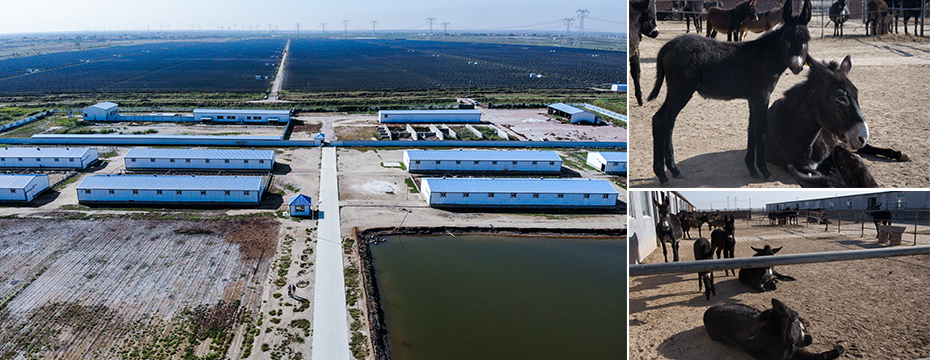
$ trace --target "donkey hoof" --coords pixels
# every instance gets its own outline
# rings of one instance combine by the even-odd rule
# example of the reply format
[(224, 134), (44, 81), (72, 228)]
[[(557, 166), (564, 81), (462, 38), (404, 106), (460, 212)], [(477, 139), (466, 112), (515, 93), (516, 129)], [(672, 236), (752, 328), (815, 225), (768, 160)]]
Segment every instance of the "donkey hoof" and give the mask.
[(771, 178), (771, 172), (766, 169), (761, 169), (763, 178), (767, 180)]
[(758, 173), (754, 167), (750, 167), (749, 169), (748, 167), (749, 175), (754, 178), (757, 177)]
[(671, 173), (674, 178), (682, 178), (681, 171), (676, 168), (670, 170)]
[(911, 160), (910, 159), (906, 154), (902, 153), (901, 152), (898, 160), (902, 162), (906, 162)]

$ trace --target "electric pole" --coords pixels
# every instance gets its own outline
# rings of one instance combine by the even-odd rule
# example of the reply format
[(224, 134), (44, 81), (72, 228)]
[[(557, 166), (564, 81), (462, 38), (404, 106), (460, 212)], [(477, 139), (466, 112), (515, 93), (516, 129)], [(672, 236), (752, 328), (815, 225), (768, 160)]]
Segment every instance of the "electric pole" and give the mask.
[(429, 32), (428, 37), (431, 37), (433, 32), (433, 24), (436, 20), (436, 18), (433, 18), (431, 17), (426, 19), (426, 20), (429, 24)]
[(348, 35), (347, 26), (347, 25), (349, 21), (350, 20), (346, 19), (342, 20), (342, 21), (344, 25), (344, 35)]
[(268, 24), (269, 29), (269, 33), (272, 33), (273, 31), (273, 26), (272, 24)]
[(443, 36), (447, 35), (447, 28), (450, 23), (446, 22), (442, 23), (441, 24), (443, 28)]
[(372, 26), (372, 30), (373, 36), (376, 32), (376, 24), (379, 22), (376, 20), (372, 20), (374, 21), (370, 21), (370, 22)]

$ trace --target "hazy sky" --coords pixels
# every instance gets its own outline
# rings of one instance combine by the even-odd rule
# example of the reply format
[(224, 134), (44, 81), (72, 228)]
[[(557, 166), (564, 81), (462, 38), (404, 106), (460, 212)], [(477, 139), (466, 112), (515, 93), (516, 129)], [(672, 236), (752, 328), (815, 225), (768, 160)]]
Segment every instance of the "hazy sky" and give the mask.
[(4, 0), (0, 14), (0, 33), (47, 32), (63, 31), (145, 29), (189, 29), (217, 30), (218, 26), (242, 28), (259, 27), (267, 31), (269, 23), (278, 26), (279, 31), (294, 31), (296, 22), (302, 23), (301, 31), (321, 32), (321, 23), (326, 23), (326, 31), (343, 31), (343, 19), (349, 19), (348, 29), (371, 31), (371, 20), (378, 20), (377, 29), (412, 30), (428, 29), (426, 18), (435, 18), (434, 31), (442, 29), (441, 23), (448, 22), (450, 31), (481, 29), (500, 30), (551, 30), (564, 32), (563, 18), (574, 17), (573, 32), (578, 30), (577, 10), (583, 8), (591, 11), (584, 23), (586, 31), (621, 32), (626, 28), (626, 0), (585, 0), (575, 1), (553, 0), (478, 0), (456, 1), (414, 0), (388, 1), (358, 0), (327, 1), (313, 0), (244, 1), (240, 0), (34, 0), (30, 1)]
[(754, 208), (761, 208), (768, 203), (829, 197), (855, 194), (881, 192), (878, 190), (869, 191), (841, 190), (819, 190), (792, 189), (788, 190), (772, 190), (766, 191), (750, 190), (708, 191), (678, 191), (699, 210), (726, 209), (729, 196), (729, 208), (733, 209), (738, 208), (747, 209), (750, 205)]

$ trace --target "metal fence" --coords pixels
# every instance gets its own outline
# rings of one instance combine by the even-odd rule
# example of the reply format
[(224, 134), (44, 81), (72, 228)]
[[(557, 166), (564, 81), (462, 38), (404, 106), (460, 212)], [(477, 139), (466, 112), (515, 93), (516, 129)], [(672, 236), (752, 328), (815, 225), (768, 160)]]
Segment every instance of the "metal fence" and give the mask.
[[(779, 225), (768, 217), (768, 212), (758, 211), (754, 213), (756, 220), (755, 225), (769, 224), (775, 226), (823, 227), (823, 231), (827, 232), (848, 233), (859, 233), (860, 237), (878, 233), (873, 219), (870, 215), (872, 211), (868, 210), (814, 210), (803, 209), (798, 210), (797, 225), (787, 224)], [(919, 226), (930, 226), (930, 210), (920, 209), (895, 209), (890, 211), (892, 215), (891, 225), (905, 226), (906, 229), (902, 237), (913, 237), (913, 242), (916, 246), (918, 235), (930, 235), (930, 230), (925, 229), (921, 231)]]
[(48, 110), (10, 123), (5, 124), (2, 126), (0, 126), (0, 133), (32, 122), (43, 118), (56, 112), (53, 108), (52, 110)]

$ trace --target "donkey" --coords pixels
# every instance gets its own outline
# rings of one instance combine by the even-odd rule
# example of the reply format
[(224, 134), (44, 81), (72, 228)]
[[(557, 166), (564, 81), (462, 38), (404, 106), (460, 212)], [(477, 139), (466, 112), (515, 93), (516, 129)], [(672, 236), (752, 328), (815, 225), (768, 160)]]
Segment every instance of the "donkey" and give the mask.
[(833, 62), (825, 64), (808, 57), (810, 69), (807, 81), (797, 85), (785, 92), (783, 97), (775, 101), (768, 111), (768, 129), (765, 135), (767, 148), (767, 161), (774, 165), (785, 167), (803, 187), (878, 187), (877, 183), (856, 155), (843, 148), (842, 144), (861, 153), (877, 155), (900, 161), (908, 161), (908, 157), (899, 151), (868, 145), (869, 130), (858, 103), (858, 90), (847, 77), (852, 65), (848, 55), (840, 64)]
[(724, 43), (693, 35), (682, 35), (666, 43), (658, 53), (656, 83), (647, 100), (655, 100), (664, 80), (668, 78), (668, 92), (664, 103), (653, 117), (652, 122), (654, 162), (653, 169), (661, 184), (666, 185), (669, 180), (665, 173), (666, 166), (674, 177), (680, 177), (680, 172), (675, 161), (672, 134), (677, 116), (689, 101), (695, 91), (707, 98), (726, 100), (741, 98), (748, 99), (750, 110), (747, 153), (744, 160), (751, 176), (755, 176), (757, 167), (765, 179), (771, 176), (766, 164), (764, 135), (767, 127), (767, 108), (771, 93), (783, 72), (789, 68), (797, 75), (803, 68), (810, 36), (806, 26), (811, 18), (811, 0), (805, 0), (799, 16), (792, 16), (791, 0), (785, 0), (783, 17), (784, 25), (749, 42), (739, 43)]
[[(761, 292), (772, 291), (777, 289), (776, 283), (778, 280), (789, 281), (795, 281), (795, 278), (781, 274), (775, 271), (773, 266), (762, 268), (744, 268), (739, 270), (738, 277), (740, 282)], [(752, 256), (773, 256), (783, 248), (782, 247), (772, 249), (770, 245), (766, 245), (761, 249), (750, 247), (757, 253)]]
[(685, 211), (683, 211), (676, 215), (679, 219), (684, 233), (687, 238), (690, 239), (692, 238), (689, 233), (689, 230), (694, 228), (698, 229), (699, 233), (699, 237), (702, 237), (701, 232), (701, 227), (704, 221), (693, 217), (693, 213)]
[(703, 319), (707, 333), (712, 340), (738, 347), (756, 359), (777, 360), (835, 359), (842, 355), (846, 350), (844, 345), (836, 345), (832, 350), (821, 353), (811, 353), (802, 348), (812, 344), (813, 338), (806, 333), (797, 313), (777, 299), (771, 299), (772, 309), (761, 311), (746, 305), (727, 302), (721, 302), (712, 306), (705, 311)]
[(878, 238), (878, 231), (880, 225), (888, 226), (892, 224), (893, 214), (890, 210), (881, 210), (882, 202), (875, 205), (867, 208), (867, 210), (870, 210), (869, 216), (871, 217), (876, 228), (877, 233), (876, 238)]
[(682, 9), (686, 25), (686, 33), (690, 33), (690, 24), (693, 22), (696, 33), (700, 34), (702, 31), (702, 20), (704, 16), (705, 9), (703, 0), (685, 0)]
[(915, 25), (915, 35), (917, 35), (922, 3), (921, 0), (889, 0), (888, 4), (890, 8), (896, 8), (900, 10), (894, 10), (894, 33), (898, 33), (898, 20), (899, 16), (903, 15), (903, 22), (905, 34), (909, 36), (907, 25), (907, 23), (911, 17), (915, 18), (914, 27)]
[(671, 243), (673, 254), (673, 261), (679, 261), (679, 242), (683, 237), (683, 232), (678, 217), (671, 215), (669, 210), (670, 206), (670, 202), (668, 196), (663, 194), (663, 202), (658, 202), (653, 198), (653, 202), (657, 208), (659, 213), (658, 222), (656, 226), (656, 234), (658, 239), (662, 245), (665, 262), (668, 262), (668, 252), (666, 246), (666, 242)]
[[(702, 237), (694, 241), (694, 252), (695, 260), (700, 260), (713, 259), (713, 248), (710, 242), (705, 238)], [(712, 293), (716, 297), (713, 274), (712, 270), (707, 272), (698, 272), (699, 288), (700, 292), (703, 284), (706, 299), (709, 301)]]
[(846, 0), (838, 0), (832, 4), (829, 11), (829, 17), (828, 24), (831, 20), (834, 24), (834, 37), (843, 37), (843, 28), (844, 24), (850, 17), (850, 12)]
[(712, 7), (707, 10), (706, 20), (707, 26), (706, 37), (715, 39), (718, 31), (727, 33), (727, 41), (740, 41), (739, 30), (745, 21), (754, 21), (758, 20), (755, 8), (755, 4), (756, 0), (749, 0), (738, 3), (733, 9), (724, 9), (717, 7)]
[(740, 30), (740, 35), (739, 39), (745, 39), (745, 35), (750, 31), (754, 33), (762, 33), (770, 30), (782, 22), (783, 14), (783, 7), (774, 9), (757, 14), (757, 19), (753, 21), (746, 20)]
[(653, 38), (657, 37), (659, 33), (657, 29), (656, 14), (653, 5), (653, 0), (629, 0), (629, 49), (630, 73), (634, 87), (634, 92), (638, 105), (643, 105), (640, 81), (641, 70), (640, 65), (640, 56), (638, 45), (641, 40), (643, 35)]
[(882, 0), (869, 0), (866, 7), (867, 8), (865, 25), (866, 35), (869, 35), (869, 30), (871, 29), (873, 35), (878, 35), (880, 31), (884, 35), (888, 30), (885, 26), (885, 19), (889, 14), (888, 6), (886, 2)]
[[(723, 253), (723, 258), (735, 258), (735, 247), (736, 243), (735, 236), (735, 219), (731, 216), (725, 219), (725, 224), (723, 229), (717, 229), (712, 232), (711, 235), (712, 246), (717, 255), (717, 259), (721, 259), (721, 253)], [(736, 275), (735, 270), (725, 269), (725, 275), (731, 274)]]

